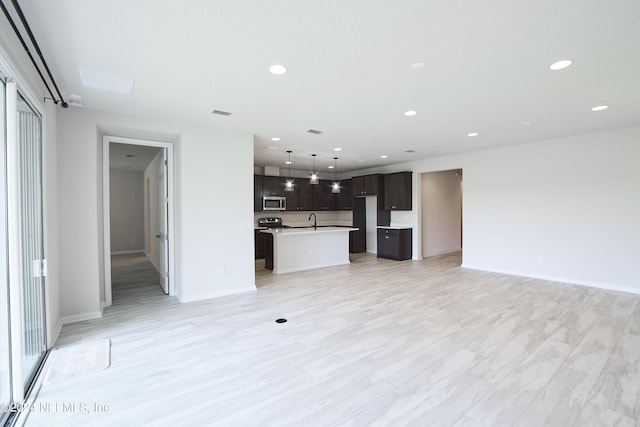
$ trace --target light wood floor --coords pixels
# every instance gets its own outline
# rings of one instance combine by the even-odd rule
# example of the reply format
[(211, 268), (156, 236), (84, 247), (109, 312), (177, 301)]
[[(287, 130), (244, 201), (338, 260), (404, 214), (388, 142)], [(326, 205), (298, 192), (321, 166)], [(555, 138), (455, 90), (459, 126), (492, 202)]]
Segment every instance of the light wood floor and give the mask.
[[(257, 292), (186, 304), (164, 295), (157, 284), (136, 286), (132, 291), (114, 291), (114, 306), (105, 310), (104, 318), (65, 326), (57, 344), (63, 346), (106, 337), (112, 340), (112, 367), (98, 373), (43, 386), (36, 402), (74, 402), (87, 404), (89, 413), (32, 413), (26, 426), (333, 426), (337, 425), (360, 426), (640, 426), (640, 296), (524, 278), (460, 269), (460, 253), (405, 263), (380, 259), (368, 254), (352, 255), (352, 265), (275, 276), (257, 267)], [(94, 412), (94, 404), (110, 406), (108, 411)], [(288, 323), (275, 324), (276, 318), (288, 318)]]

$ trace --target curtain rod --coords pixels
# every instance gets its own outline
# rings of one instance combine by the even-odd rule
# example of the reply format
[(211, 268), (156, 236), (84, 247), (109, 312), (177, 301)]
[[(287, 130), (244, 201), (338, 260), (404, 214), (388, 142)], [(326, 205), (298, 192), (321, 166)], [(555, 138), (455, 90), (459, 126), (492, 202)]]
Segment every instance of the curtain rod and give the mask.
[(62, 108), (68, 108), (68, 103), (64, 99), (53, 77), (28, 23), (17, 0), (12, 0), (12, 3), (23, 25), (26, 30), (30, 40), (34, 47), (58, 95), (59, 99), (58, 101), (50, 88), (36, 61), (9, 12), (4, 3), (3, 0), (0, 0), (0, 6), (15, 33), (37, 71), (55, 104), (61, 103)]

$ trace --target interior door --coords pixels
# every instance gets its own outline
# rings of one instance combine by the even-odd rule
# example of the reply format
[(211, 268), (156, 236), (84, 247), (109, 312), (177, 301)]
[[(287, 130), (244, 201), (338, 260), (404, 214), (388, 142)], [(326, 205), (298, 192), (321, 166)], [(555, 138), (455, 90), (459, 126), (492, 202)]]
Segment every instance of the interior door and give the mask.
[(160, 282), (165, 294), (169, 294), (169, 251), (170, 237), (168, 233), (168, 209), (169, 205), (168, 200), (168, 170), (167, 149), (163, 148), (158, 169), (159, 171), (159, 224), (160, 228), (158, 236), (160, 240)]

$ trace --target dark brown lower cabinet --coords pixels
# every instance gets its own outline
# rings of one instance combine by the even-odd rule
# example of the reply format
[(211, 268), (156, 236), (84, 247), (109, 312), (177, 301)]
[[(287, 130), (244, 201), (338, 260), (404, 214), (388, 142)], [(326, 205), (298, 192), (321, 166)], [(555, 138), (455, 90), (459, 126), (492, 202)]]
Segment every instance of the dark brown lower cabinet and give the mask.
[(398, 260), (404, 260), (411, 259), (412, 255), (412, 228), (397, 229), (383, 228), (377, 228), (377, 257)]
[(273, 257), (274, 259), (273, 248), (273, 235), (270, 233), (262, 233), (265, 237), (264, 252), (265, 264), (265, 268), (273, 270), (274, 266)]
[(254, 244), (255, 248), (255, 259), (263, 259), (265, 256), (265, 233), (261, 233), (260, 230), (255, 230)]
[(353, 226), (360, 230), (350, 232), (350, 253), (361, 253), (366, 252), (366, 202), (364, 197), (353, 198)]

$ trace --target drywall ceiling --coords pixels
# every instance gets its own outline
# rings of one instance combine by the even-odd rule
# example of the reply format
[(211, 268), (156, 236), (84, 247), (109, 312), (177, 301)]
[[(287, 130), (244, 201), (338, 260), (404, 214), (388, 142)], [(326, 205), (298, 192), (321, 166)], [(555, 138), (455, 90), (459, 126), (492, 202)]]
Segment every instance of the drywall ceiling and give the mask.
[[(287, 148), (292, 150), (293, 169), (311, 167), (310, 155), (316, 152), (319, 171), (329, 166), (338, 155), (338, 169), (345, 171), (626, 126), (640, 124), (640, 3), (636, 0), (527, 1), (357, 0), (346, 1), (288, 0), (150, 1), (22, 0), (22, 6), (64, 95), (79, 94), (88, 108), (255, 133), (255, 165), (284, 166)], [(132, 94), (121, 94), (82, 86), (79, 69), (87, 69), (135, 80)], [(552, 72), (548, 65), (565, 57), (574, 61), (568, 69)], [(282, 76), (268, 72), (272, 64), (284, 64), (289, 70)], [(211, 114), (214, 109), (232, 112), (228, 117)], [(609, 108), (595, 113), (590, 108), (605, 103)], [(427, 64), (423, 69), (411, 68), (418, 61)], [(323, 131), (320, 135), (308, 134), (309, 128)], [(416, 110), (416, 116), (404, 116), (406, 110)]]

